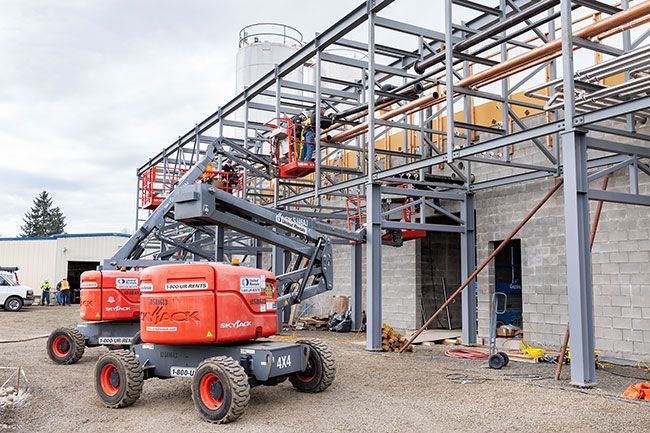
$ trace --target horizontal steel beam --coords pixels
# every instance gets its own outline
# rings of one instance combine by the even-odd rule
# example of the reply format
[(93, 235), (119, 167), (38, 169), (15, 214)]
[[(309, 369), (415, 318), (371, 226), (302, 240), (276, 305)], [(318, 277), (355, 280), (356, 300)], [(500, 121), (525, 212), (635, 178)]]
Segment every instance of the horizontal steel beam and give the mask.
[(596, 189), (589, 189), (588, 192), (589, 199), (594, 200), (627, 204), (637, 205), (650, 206), (650, 196), (626, 193), (607, 191)]
[(382, 221), (381, 227), (386, 229), (415, 230), (423, 230), (435, 232), (440, 232), (461, 233), (465, 232), (465, 227), (461, 226), (441, 224), (424, 224), (409, 222), (386, 221)]
[(587, 137), (587, 148), (593, 149), (621, 154), (632, 155), (637, 155), (646, 158), (650, 158), (650, 148), (634, 145), (620, 143), (602, 139)]

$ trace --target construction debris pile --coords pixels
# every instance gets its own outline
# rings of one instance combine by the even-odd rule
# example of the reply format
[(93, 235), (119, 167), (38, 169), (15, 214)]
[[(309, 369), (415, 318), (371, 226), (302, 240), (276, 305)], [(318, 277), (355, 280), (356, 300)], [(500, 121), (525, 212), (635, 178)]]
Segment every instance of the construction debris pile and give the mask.
[[(401, 334), (388, 325), (384, 323), (382, 325), (382, 347), (383, 351), (390, 352), (396, 352), (400, 350), (407, 342), (406, 338), (403, 338)], [(411, 345), (405, 350), (413, 352), (413, 346)]]

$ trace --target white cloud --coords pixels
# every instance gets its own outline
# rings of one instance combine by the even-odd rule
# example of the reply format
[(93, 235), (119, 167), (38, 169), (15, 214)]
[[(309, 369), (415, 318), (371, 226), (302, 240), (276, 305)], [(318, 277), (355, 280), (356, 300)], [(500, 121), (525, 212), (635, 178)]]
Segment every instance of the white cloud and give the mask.
[[(67, 217), (67, 232), (117, 231), (134, 226), (136, 168), (233, 96), (235, 84), (235, 60), (239, 28), (252, 23), (264, 21), (281, 22), (300, 28), (307, 41), (361, 2), (340, 0), (324, 2), (266, 1), (173, 1), (139, 0), (39, 2), (32, 0), (3, 0), (0, 30), (0, 228), (0, 236), (10, 236), (18, 233), (22, 217), (40, 190), (49, 190)], [(434, 16), (434, 6), (411, 0), (410, 8), (398, 8), (397, 13), (416, 16), (426, 9), (423, 20)], [(366, 30), (354, 32), (363, 40)]]

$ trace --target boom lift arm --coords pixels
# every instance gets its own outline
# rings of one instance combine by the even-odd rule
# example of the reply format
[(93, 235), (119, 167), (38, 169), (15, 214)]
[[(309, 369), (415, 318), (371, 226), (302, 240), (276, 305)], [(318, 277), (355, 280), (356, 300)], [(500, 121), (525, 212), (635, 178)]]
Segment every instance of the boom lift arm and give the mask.
[[(281, 306), (291, 305), (333, 288), (333, 280), (331, 236), (354, 241), (362, 241), (363, 231), (350, 232), (285, 211), (261, 206), (254, 204), (207, 184), (200, 183), (178, 187), (174, 200), (174, 209), (175, 219), (190, 226), (217, 225), (227, 228), (281, 248), (297, 255), (293, 271), (276, 276), (280, 296), (277, 303)], [(289, 291), (295, 284), (299, 284), (295, 290)], [(301, 265), (306, 257), (306, 266)]]
[[(212, 232), (214, 226), (220, 226), (259, 240), (295, 254), (295, 259), (291, 271), (276, 276), (278, 291), (278, 310), (333, 288), (331, 237), (361, 243), (365, 237), (365, 228), (354, 232), (338, 228), (297, 214), (259, 205), (245, 200), (216, 187), (199, 181), (209, 164), (220, 154), (230, 158), (230, 153), (223, 148), (231, 143), (225, 139), (217, 139), (207, 150), (205, 156), (180, 178), (177, 185), (153, 212), (142, 226), (111, 259), (103, 261), (103, 269), (113, 269), (123, 266), (145, 267), (165, 263), (176, 263), (165, 259), (169, 257), (161, 253), (158, 260), (140, 260), (143, 242), (153, 233), (160, 232), (170, 218), (177, 224), (188, 226), (205, 233)], [(177, 248), (185, 249), (190, 246), (178, 244)], [(211, 260), (215, 258), (194, 253), (199, 256)]]

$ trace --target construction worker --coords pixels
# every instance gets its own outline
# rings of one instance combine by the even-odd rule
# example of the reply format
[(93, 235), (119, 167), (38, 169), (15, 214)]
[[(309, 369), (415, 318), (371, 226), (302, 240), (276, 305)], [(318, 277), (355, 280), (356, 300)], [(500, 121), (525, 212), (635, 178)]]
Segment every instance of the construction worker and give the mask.
[(40, 287), (42, 291), (41, 298), (41, 305), (50, 305), (50, 294), (51, 286), (47, 278), (42, 283)]
[[(326, 109), (322, 106), (318, 111), (318, 115), (315, 109), (305, 122), (305, 138), (301, 155), (300, 159), (304, 161), (311, 161), (313, 158), (313, 153), (315, 146), (316, 115), (320, 116), (320, 124), (321, 130), (329, 128), (333, 123), (332, 118), (325, 115)], [(308, 145), (306, 150), (304, 145)]]
[(61, 305), (66, 305), (70, 306), (71, 304), (70, 291), (70, 285), (67, 279), (67, 278), (64, 277), (60, 282), (61, 300)]
[[(291, 122), (293, 123), (294, 127), (292, 140), (293, 140), (295, 154), (299, 156), (301, 155), (302, 145), (303, 142), (304, 124), (307, 119), (307, 115), (304, 113), (299, 113), (301, 114), (295, 115), (291, 118)], [(282, 156), (285, 163), (288, 162), (288, 152), (290, 151), (290, 147), (287, 143), (286, 152), (283, 147)]]
[(302, 150), (300, 154), (300, 161), (311, 161), (315, 145), (315, 125), (311, 118), (314, 116), (310, 116), (305, 119), (303, 125), (304, 135), (304, 139), (302, 145)]
[(226, 187), (226, 191), (232, 193), (237, 186), (239, 180), (239, 176), (236, 171), (234, 163), (229, 160), (223, 164), (222, 169), (223, 173), (222, 178), (225, 183)]
[(56, 296), (55, 294), (56, 303), (57, 305), (61, 305), (61, 281), (59, 281), (56, 285)]

